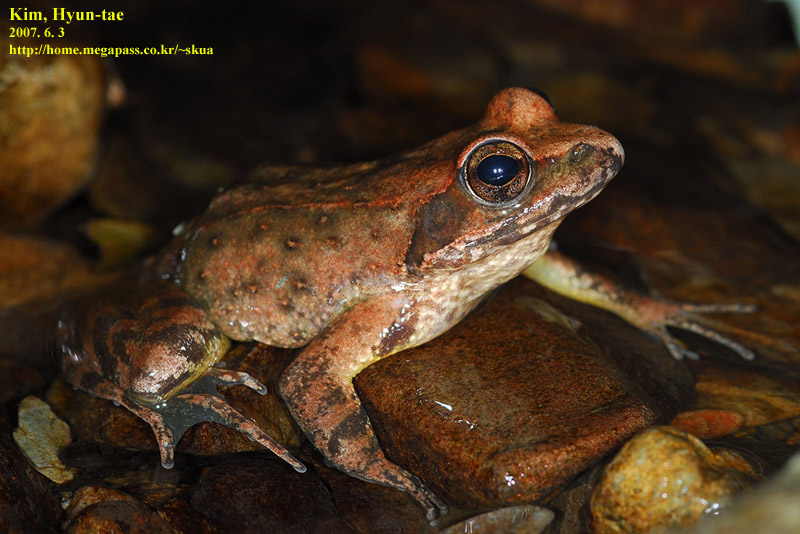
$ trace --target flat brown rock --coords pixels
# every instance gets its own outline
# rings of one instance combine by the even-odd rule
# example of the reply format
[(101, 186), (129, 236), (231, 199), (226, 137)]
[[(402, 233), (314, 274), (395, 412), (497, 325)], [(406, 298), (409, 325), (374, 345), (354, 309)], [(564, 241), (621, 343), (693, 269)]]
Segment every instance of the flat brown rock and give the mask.
[(449, 503), (464, 507), (481, 508), (533, 501), (559, 486), (620, 445), (627, 438), (658, 420), (659, 412), (653, 399), (627, 378), (597, 347), (573, 329), (576, 323), (542, 300), (543, 290), (529, 283), (516, 282), (502, 290), (497, 297), (448, 333), (419, 348), (399, 354), (370, 366), (356, 378), (357, 386), (388, 456), (422, 477)]

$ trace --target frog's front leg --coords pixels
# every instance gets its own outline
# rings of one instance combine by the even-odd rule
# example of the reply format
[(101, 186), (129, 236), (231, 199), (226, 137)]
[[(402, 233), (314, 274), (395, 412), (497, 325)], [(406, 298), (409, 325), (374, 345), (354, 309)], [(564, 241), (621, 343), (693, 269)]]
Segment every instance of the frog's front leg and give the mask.
[(267, 388), (246, 373), (215, 368), (213, 364), (227, 351), (230, 342), (209, 319), (198, 303), (173, 283), (150, 288), (143, 296), (108, 298), (90, 302), (65, 314), (59, 323), (58, 337), (63, 356), (62, 367), (65, 379), (79, 389), (122, 405), (150, 425), (156, 437), (163, 467), (172, 468), (175, 445), (189, 427), (199, 422), (210, 421), (220, 423), (239, 431), (271, 450), (299, 471), (305, 471), (305, 466), (252, 421), (229, 405), (216, 389), (217, 386), (244, 385), (264, 395)]
[(394, 294), (359, 304), (338, 318), (307, 346), (285, 371), (279, 380), (279, 391), (296, 421), (319, 451), (337, 468), (360, 479), (389, 486), (408, 493), (424, 507), (429, 520), (447, 512), (447, 505), (439, 499), (415, 476), (386, 458), (377, 440), (365, 410), (355, 391), (352, 380), (361, 370), (381, 358), (406, 347), (404, 342), (412, 333), (411, 321), (402, 322), (399, 299)]
[(554, 250), (550, 250), (523, 272), (526, 276), (559, 294), (609, 311), (619, 316), (631, 324), (661, 340), (676, 359), (689, 358), (694, 359), (698, 357), (696, 353), (687, 349), (682, 342), (671, 335), (667, 327), (681, 328), (706, 337), (729, 348), (746, 360), (752, 360), (755, 356), (754, 352), (737, 341), (721, 334), (717, 330), (724, 329), (747, 335), (744, 331), (733, 327), (728, 327), (700, 314), (726, 312), (746, 313), (754, 311), (754, 307), (740, 304), (700, 304), (684, 303), (648, 296), (622, 287), (604, 276), (587, 271), (576, 262)]

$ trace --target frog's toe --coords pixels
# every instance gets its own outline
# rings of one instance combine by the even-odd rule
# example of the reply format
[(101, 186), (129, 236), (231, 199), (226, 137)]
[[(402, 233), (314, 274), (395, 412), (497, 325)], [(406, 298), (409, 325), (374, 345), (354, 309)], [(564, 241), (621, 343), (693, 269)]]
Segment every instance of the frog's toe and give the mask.
[(698, 304), (686, 303), (681, 305), (682, 310), (688, 312), (711, 313), (753, 313), (758, 310), (755, 305), (735, 303), (721, 304)]
[(432, 521), (441, 515), (445, 515), (449, 510), (447, 505), (422, 483), (420, 479), (411, 473), (384, 458), (375, 459), (364, 474), (370, 480), (393, 487), (408, 494), (418, 502), (425, 510), (427, 518)]
[(163, 468), (167, 469), (171, 469), (175, 466), (174, 457), (174, 445), (171, 443), (165, 446), (159, 444), (161, 459), (161, 464)]
[(723, 335), (717, 331), (696, 321), (688, 320), (683, 321), (675, 321), (673, 324), (674, 326), (700, 335), (728, 348), (736, 353), (742, 358), (749, 361), (754, 360), (756, 356), (752, 350), (740, 343), (728, 337)]
[(174, 467), (174, 453), (175, 445), (174, 434), (172, 430), (161, 415), (142, 406), (138, 406), (138, 411), (133, 412), (149, 424), (155, 436), (159, 448), (162, 466), (166, 469), (170, 469)]
[(442, 515), (447, 514), (449, 510), (448, 506), (440, 499), (417, 478), (413, 475), (408, 475), (413, 485), (414, 489), (408, 492), (425, 508), (427, 519), (431, 521)]
[(683, 360), (684, 358), (692, 360), (699, 360), (699, 355), (698, 353), (687, 348), (681, 343), (677, 342), (675, 339), (670, 337), (669, 340), (664, 341), (665, 345), (673, 357), (678, 360)]
[(222, 369), (214, 367), (210, 367), (206, 372), (207, 375), (215, 377), (218, 381), (218, 385), (230, 386), (231, 385), (244, 385), (254, 390), (261, 395), (268, 394), (268, 389), (264, 384), (254, 378), (246, 372)]
[[(434, 493), (427, 489), (427, 487), (423, 486), (423, 490), (429, 500), (435, 508), (433, 514), (428, 511), (427, 517), (432, 520), (437, 516), (442, 516), (448, 514), (449, 508), (446, 503), (437, 497)], [(432, 515), (435, 517), (430, 517)]]
[(149, 424), (154, 434), (160, 452), (161, 464), (165, 469), (172, 469), (174, 466), (174, 453), (175, 445), (174, 434), (172, 430), (161, 415), (143, 406), (139, 406), (131, 410), (142, 419)]
[(126, 395), (122, 395), (114, 401), (122, 405), (147, 423), (148, 423), (152, 430), (159, 448), (162, 466), (166, 469), (171, 469), (174, 465), (175, 433), (172, 428), (161, 413), (153, 406), (135, 401), (130, 397)]
[(185, 393), (172, 398), (170, 402), (178, 402), (191, 407), (190, 411), (196, 412), (196, 419), (200, 420), (217, 422), (242, 433), (265, 447), (292, 466), (297, 472), (306, 472), (306, 466), (298, 460), (281, 445), (265, 432), (254, 422), (228, 404), (226, 400), (216, 395), (203, 393)]
[(720, 333), (719, 330), (732, 331), (742, 334), (741, 330), (727, 325), (704, 315), (708, 313), (751, 313), (757, 310), (755, 306), (744, 304), (698, 304), (648, 300), (651, 309), (644, 309), (641, 314), (641, 318), (628, 319), (633, 323), (661, 340), (676, 359), (698, 359), (698, 354), (687, 349), (684, 344), (669, 332), (668, 327), (686, 330), (702, 336), (728, 348), (746, 360), (752, 360), (756, 357), (753, 351), (741, 343)]
[(662, 326), (657, 326), (659, 327), (645, 329), (650, 335), (660, 340), (665, 346), (676, 360), (690, 359), (695, 360), (699, 359), (699, 355), (695, 352), (688, 349), (683, 342), (672, 336), (666, 327)]

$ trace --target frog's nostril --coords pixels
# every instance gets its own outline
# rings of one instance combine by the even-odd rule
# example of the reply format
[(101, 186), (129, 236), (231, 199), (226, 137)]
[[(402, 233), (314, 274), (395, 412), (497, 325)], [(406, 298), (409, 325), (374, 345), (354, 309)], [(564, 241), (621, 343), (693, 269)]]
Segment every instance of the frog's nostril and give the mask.
[(591, 145), (584, 143), (580, 143), (572, 148), (569, 156), (571, 163), (579, 163), (583, 161), (595, 151), (595, 148)]

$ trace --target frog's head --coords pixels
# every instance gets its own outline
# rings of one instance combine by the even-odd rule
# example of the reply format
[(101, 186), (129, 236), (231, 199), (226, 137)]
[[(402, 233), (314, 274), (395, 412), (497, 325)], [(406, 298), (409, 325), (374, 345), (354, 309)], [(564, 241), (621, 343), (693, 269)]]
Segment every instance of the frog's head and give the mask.
[(449, 165), (451, 177), (446, 188), (429, 199), (418, 211), (414, 235), (406, 257), (406, 264), (413, 273), (429, 269), (458, 269), (486, 258), (502, 256), (507, 251), (512, 257), (504, 259), (511, 269), (522, 269), (543, 253), (557, 224), (565, 215), (594, 198), (618, 172), (624, 161), (623, 147), (614, 136), (595, 127), (559, 122), (549, 101), (533, 91), (514, 87), (498, 93), (492, 100), (482, 121), (449, 137), (448, 144), (456, 143), (460, 154)]

